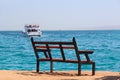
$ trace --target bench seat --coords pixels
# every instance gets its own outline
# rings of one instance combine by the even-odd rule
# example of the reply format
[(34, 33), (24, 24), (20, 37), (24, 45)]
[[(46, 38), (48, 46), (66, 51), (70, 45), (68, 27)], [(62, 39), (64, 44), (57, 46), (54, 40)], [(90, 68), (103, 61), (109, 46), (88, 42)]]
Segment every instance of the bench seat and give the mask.
[[(77, 63), (80, 61), (76, 60), (65, 60), (57, 58), (52, 59), (53, 62), (64, 62), (73, 63)], [(81, 61), (80, 62), (81, 64), (85, 64), (86, 62), (86, 64), (90, 63), (91, 64), (95, 62), (93, 61), (89, 61), (89, 62), (85, 60)], [(38, 60), (40, 61), (50, 61), (50, 58), (42, 58), (40, 59)]]

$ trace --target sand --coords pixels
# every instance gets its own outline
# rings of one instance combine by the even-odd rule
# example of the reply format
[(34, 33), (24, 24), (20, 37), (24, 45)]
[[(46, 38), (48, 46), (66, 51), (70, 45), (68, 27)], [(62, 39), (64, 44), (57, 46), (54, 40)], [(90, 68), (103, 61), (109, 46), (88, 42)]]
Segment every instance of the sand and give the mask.
[(120, 80), (120, 72), (116, 72), (104, 71), (96, 71), (96, 73), (93, 77), (91, 74), (91, 71), (82, 71), (82, 76), (77, 76), (77, 71), (56, 71), (52, 73), (46, 72), (41, 72), (37, 73), (34, 71), (22, 71), (6, 70), (0, 70), (0, 80)]

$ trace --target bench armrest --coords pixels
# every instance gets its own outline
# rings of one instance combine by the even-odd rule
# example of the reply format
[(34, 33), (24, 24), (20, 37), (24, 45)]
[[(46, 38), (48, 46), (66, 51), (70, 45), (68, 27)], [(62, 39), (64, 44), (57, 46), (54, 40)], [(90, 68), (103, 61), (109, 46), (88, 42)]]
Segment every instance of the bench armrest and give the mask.
[(78, 53), (81, 54), (93, 54), (94, 51), (92, 50), (79, 50)]
[(91, 50), (81, 50), (77, 52), (80, 54), (84, 54), (86, 58), (87, 61), (90, 61), (90, 59), (88, 55), (89, 54), (91, 54), (95, 51)]

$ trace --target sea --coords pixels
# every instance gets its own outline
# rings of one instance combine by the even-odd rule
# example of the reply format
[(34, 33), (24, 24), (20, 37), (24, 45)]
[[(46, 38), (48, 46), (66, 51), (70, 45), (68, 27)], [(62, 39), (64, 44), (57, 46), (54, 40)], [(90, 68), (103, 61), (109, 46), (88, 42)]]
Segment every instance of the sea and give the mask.
[[(120, 30), (75, 30), (63, 31), (59, 30), (57, 31), (42, 31), (42, 36), (40, 37), (35, 37), (34, 39), (42, 41), (72, 41), (72, 38), (75, 37), (79, 50), (94, 50), (94, 54), (90, 54), (90, 58), (94, 61), (96, 62), (96, 70), (101, 71), (115, 71), (120, 72)], [(35, 70), (36, 68), (36, 60), (32, 46), (30, 39), (30, 37), (26, 36), (23, 33), (22, 35), (22, 31), (0, 31), (0, 70)], [(55, 62), (54, 65), (54, 70), (77, 70), (77, 64), (69, 63), (61, 63)], [(40, 70), (44, 71), (48, 71), (50, 68), (49, 69), (50, 63), (48, 62), (41, 62), (40, 65)], [(65, 51), (68, 58), (73, 58), (76, 57), (72, 55), (74, 55), (74, 51)], [(89, 65), (83, 65), (82, 68), (84, 70), (91, 70), (91, 66)], [(52, 55), (54, 55), (55, 53), (59, 54), (55, 56), (57, 56), (61, 56), (59, 52), (55, 51), (54, 51)], [(83, 55), (81, 55), (82, 58), (80, 59), (85, 59)], [(39, 54), (42, 56), (42, 53)]]

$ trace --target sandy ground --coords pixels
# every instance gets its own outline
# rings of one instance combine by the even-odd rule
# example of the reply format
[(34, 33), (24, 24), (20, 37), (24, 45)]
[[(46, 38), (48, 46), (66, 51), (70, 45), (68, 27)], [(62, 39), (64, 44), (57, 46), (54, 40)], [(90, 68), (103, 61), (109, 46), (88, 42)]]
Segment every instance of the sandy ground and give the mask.
[(34, 71), (20, 71), (4, 70), (0, 70), (0, 80), (120, 80), (120, 72), (116, 72), (102, 71), (96, 71), (96, 74), (93, 76), (92, 76), (90, 71), (82, 71), (82, 76), (77, 76), (77, 71), (57, 71), (52, 73), (46, 72), (41, 72), (37, 73)]

